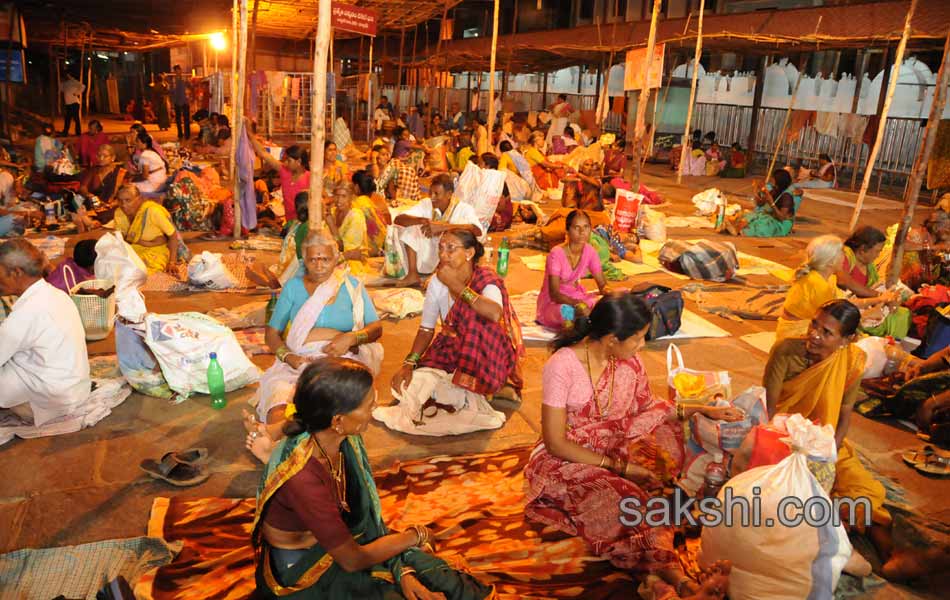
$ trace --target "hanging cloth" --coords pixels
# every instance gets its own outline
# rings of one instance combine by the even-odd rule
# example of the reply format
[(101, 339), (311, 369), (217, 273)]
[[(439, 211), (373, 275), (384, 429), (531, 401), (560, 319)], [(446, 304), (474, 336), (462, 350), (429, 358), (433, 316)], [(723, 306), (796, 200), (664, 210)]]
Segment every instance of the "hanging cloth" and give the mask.
[(814, 122), (814, 127), (819, 134), (829, 136), (837, 135), (838, 131), (838, 124), (840, 113), (820, 111), (818, 112)]
[(938, 126), (936, 138), (931, 156), (928, 163), (927, 176), (927, 188), (932, 189), (945, 188), (950, 187), (950, 120), (941, 120)]
[(852, 144), (860, 144), (866, 129), (868, 121), (867, 117), (855, 114), (848, 113), (846, 114), (841, 114), (838, 125), (838, 137), (850, 140)]

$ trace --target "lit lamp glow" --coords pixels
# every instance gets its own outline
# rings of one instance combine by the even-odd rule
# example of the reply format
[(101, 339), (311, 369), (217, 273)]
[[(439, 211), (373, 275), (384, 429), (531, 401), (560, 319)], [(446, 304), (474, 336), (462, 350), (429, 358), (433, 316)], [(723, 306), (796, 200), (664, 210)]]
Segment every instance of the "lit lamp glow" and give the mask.
[(226, 49), (227, 45), (224, 35), (219, 32), (217, 32), (210, 35), (209, 40), (211, 46), (214, 50), (219, 51)]

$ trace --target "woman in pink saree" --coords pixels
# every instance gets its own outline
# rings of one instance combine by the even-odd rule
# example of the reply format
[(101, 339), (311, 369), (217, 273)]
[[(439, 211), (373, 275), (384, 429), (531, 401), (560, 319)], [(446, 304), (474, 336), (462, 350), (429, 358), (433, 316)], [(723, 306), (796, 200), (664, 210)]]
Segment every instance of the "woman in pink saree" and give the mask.
[(655, 598), (672, 598), (692, 594), (705, 598), (723, 598), (727, 585), (729, 564), (717, 564), (699, 583), (684, 573), (674, 552), (672, 527), (622, 523), (621, 502), (626, 498), (638, 499), (644, 517), (647, 503), (678, 475), (684, 458), (682, 426), (673, 404), (652, 396), (644, 365), (638, 355), (651, 322), (651, 313), (642, 301), (627, 292), (604, 295), (587, 317), (581, 317), (554, 341), (555, 350), (543, 371), (542, 437), (526, 467), (527, 496), (526, 517), (584, 539), (596, 555), (609, 559), (615, 566), (646, 576)]

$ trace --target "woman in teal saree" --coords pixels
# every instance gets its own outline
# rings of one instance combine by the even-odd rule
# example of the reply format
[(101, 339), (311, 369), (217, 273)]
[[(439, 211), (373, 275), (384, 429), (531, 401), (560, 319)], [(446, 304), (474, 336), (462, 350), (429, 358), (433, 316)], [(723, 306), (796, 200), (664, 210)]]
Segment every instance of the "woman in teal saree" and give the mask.
[(284, 440), (271, 453), (258, 494), (252, 538), (257, 557), (255, 598), (350, 599), (477, 600), (494, 597), (494, 590), (420, 549), (430, 543), (431, 532), (421, 524), (401, 533), (390, 533), (381, 520), (380, 502), (360, 433), (365, 429), (376, 401), (371, 373), (363, 365), (350, 359), (321, 359), (308, 366), (299, 379)]

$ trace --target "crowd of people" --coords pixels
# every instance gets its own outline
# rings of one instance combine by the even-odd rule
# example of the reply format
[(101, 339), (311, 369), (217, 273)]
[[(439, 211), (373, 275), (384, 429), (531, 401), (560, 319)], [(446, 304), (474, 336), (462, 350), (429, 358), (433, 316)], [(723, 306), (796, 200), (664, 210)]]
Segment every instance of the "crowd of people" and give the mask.
[[(373, 116), (380, 131), (359, 165), (331, 140), (324, 147), (323, 229), (310, 231), (310, 163), (308, 150), (296, 144), (277, 151), (248, 123), (248, 143), (260, 166), (254, 177), (257, 217), (283, 237), (280, 261), (273, 269), (250, 269), (247, 277), (275, 291), (277, 301), (265, 324), (265, 342), (276, 358), (262, 376), (255, 397), (256, 411), (245, 413), (246, 447), (265, 464), (253, 529), (260, 597), (328, 597), (489, 598), (494, 590), (431, 554), (433, 532), (421, 524), (399, 533), (387, 529), (361, 435), (373, 419), (396, 431), (417, 435), (446, 436), (502, 427), (506, 416), (491, 405), (497, 395), (518, 397), (525, 383), (521, 326), (503, 277), (485, 263), (487, 231), (526, 224), (510, 244), (548, 252), (535, 320), (556, 335), (542, 372), (541, 437), (525, 469), (527, 519), (583, 539), (595, 554), (650, 581), (654, 598), (724, 598), (731, 565), (717, 561), (698, 576), (684, 571), (674, 550), (675, 527), (620, 524), (620, 498), (637, 498), (642, 506), (676, 486), (685, 464), (688, 425), (693, 414), (724, 422), (741, 421), (745, 414), (730, 405), (679, 404), (653, 396), (641, 352), (656, 316), (641, 298), (610, 283), (612, 261), (639, 258), (637, 232), (617, 232), (608, 208), (618, 189), (629, 189), (624, 142), (593, 137), (572, 119), (573, 109), (563, 95), (552, 105), (546, 131), (504, 120), (496, 125), (453, 106), (444, 119), (423, 107), (411, 107), (403, 120), (384, 96)], [(833, 429), (838, 452), (832, 496), (870, 498), (870, 526), (856, 528), (872, 541), (884, 561), (883, 574), (901, 578), (908, 558), (894, 549), (883, 485), (861, 464), (847, 436), (867, 357), (856, 343), (862, 335), (906, 337), (913, 324), (902, 290), (881, 286), (887, 266), (879, 263), (894, 235), (866, 225), (844, 240), (828, 234), (811, 239), (785, 299), (763, 378), (769, 416), (792, 412)], [(80, 232), (112, 224), (149, 271), (176, 273), (183, 254), (182, 231), (201, 230), (218, 235), (234, 232), (233, 201), (210, 167), (172, 166), (171, 156), (138, 123), (129, 128), (125, 162), (94, 120), (79, 140), (75, 173), (63, 172), (71, 150), (47, 130), (36, 139), (32, 170), (22, 194), (62, 195)], [(0, 407), (38, 425), (69, 413), (92, 391), (80, 317), (42, 253), (25, 238), (0, 242), (0, 294), (20, 297), (0, 326), (0, 387)], [(836, 167), (826, 156), (812, 179), (795, 182), (787, 170), (778, 170), (756, 196), (756, 209), (724, 219), (723, 230), (737, 236), (774, 237), (790, 235), (804, 188), (833, 187)], [(388, 384), (397, 404), (377, 407), (376, 383), (384, 356), (382, 322), (366, 286), (425, 287), (420, 321), (409, 352)], [(947, 283), (948, 268), (933, 256), (948, 250), (950, 215), (939, 206), (922, 227), (912, 230), (900, 278), (915, 292), (923, 283)], [(471, 165), (504, 173), (505, 184), (490, 224), (456, 194), (457, 176)], [(712, 138), (692, 140), (683, 170), (690, 174), (744, 177), (748, 160), (737, 145), (726, 154)], [(228, 117), (200, 111), (191, 117), (200, 129), (191, 151), (204, 155), (225, 153), (232, 141)], [(167, 84), (183, 144), (191, 135), (188, 114), (179, 110), (180, 78)], [(908, 377), (950, 368), (946, 351), (934, 359), (902, 365)], [(78, 243), (72, 262), (80, 277), (92, 277), (95, 251)], [(560, 207), (547, 216), (538, 210), (536, 199), (560, 195)], [(590, 275), (597, 291), (582, 283)]]

